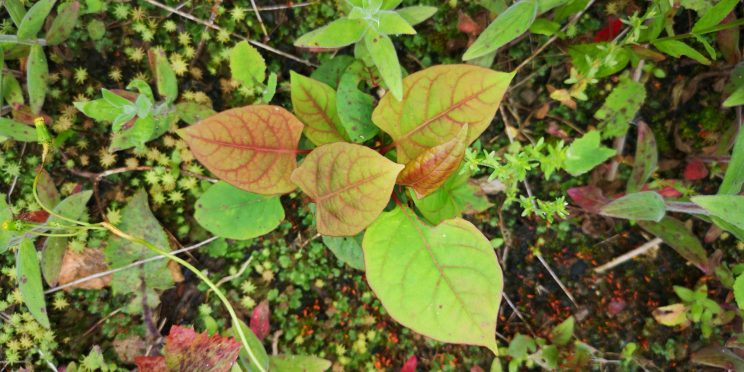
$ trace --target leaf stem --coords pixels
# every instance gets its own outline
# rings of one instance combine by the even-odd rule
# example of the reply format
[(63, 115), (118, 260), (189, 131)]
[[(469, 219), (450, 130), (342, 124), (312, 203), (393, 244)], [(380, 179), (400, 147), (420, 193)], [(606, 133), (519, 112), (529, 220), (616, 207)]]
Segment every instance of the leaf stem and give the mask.
[(46, 46), (46, 39), (20, 39), (15, 35), (0, 35), (0, 42), (14, 43), (24, 45), (37, 45)]

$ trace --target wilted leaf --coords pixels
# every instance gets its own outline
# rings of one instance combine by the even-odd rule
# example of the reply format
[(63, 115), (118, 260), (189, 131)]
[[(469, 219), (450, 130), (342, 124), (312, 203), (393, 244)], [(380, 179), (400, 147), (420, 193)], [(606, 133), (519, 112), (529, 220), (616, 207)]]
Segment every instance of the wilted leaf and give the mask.
[(372, 96), (360, 90), (359, 85), (363, 78), (367, 73), (367, 69), (362, 62), (357, 61), (349, 66), (341, 77), (338, 86), (338, 90), (336, 106), (341, 125), (347, 136), (352, 142), (359, 143), (363, 143), (376, 136), (380, 129), (372, 123), (372, 113), (374, 108), (375, 100)]
[(254, 308), (250, 320), (250, 327), (253, 332), (259, 340), (262, 340), (268, 336), (270, 331), (270, 314), (271, 316), (268, 300), (263, 300)]
[(385, 213), (370, 226), (365, 234), (363, 245), (368, 283), (382, 303), (388, 313), (401, 324), (429, 337), (445, 342), (485, 346), (498, 354), (495, 336), (496, 320), (501, 299), (503, 286), (502, 272), (491, 244), (475, 226), (459, 218), (445, 221), (434, 228), (418, 219), (413, 211), (397, 207), (393, 211)]
[(417, 208), (426, 219), (428, 221), (433, 224), (437, 224), (444, 220), (452, 218), (459, 217), (464, 213), (472, 213), (481, 212), (489, 208), (491, 204), (478, 185), (470, 182), (470, 172), (461, 170), (456, 171), (446, 180), (444, 184), (431, 194), (421, 199), (413, 197), (413, 200)]
[(291, 95), (293, 111), (305, 125), (304, 134), (317, 146), (329, 143), (345, 141), (344, 131), (337, 113), (336, 92), (326, 84), (291, 71)]
[[(41, 267), (43, 275), (49, 285), (56, 285), (60, 274), (60, 270), (68, 243), (69, 237), (48, 237), (44, 244), (41, 257)], [(87, 204), (93, 192), (89, 190), (77, 193), (70, 196), (65, 199), (57, 205), (53, 207), (53, 211), (62, 216), (75, 220), (77, 220), (84, 216), (87, 210)], [(52, 225), (65, 222), (56, 216), (53, 216), (48, 219), (47, 224)]]
[(679, 303), (660, 307), (654, 310), (652, 314), (656, 321), (661, 324), (667, 326), (678, 326), (687, 327), (690, 323), (686, 315), (687, 307), (683, 304)]
[(468, 61), (482, 56), (494, 51), (518, 37), (528, 29), (534, 21), (538, 13), (538, 0), (521, 0), (514, 3), (495, 19), (469, 48), (463, 56), (463, 60)]
[(40, 0), (33, 5), (26, 13), (18, 26), (18, 29), (15, 35), (20, 39), (30, 39), (35, 38), (42, 27), (47, 16), (50, 12), (56, 0)]
[(644, 229), (662, 239), (665, 243), (671, 247), (681, 256), (705, 272), (709, 272), (707, 255), (702, 245), (696, 236), (688, 230), (682, 222), (671, 217), (667, 216), (659, 222), (638, 221), (639, 225)]
[(265, 61), (257, 49), (252, 46), (246, 41), (241, 41), (234, 46), (230, 53), (230, 68), (233, 79), (240, 81), (243, 86), (248, 87), (252, 87), (262, 83), (266, 77), (266, 66)]
[(469, 125), (465, 124), (460, 130), (456, 137), (440, 145), (427, 149), (408, 163), (398, 177), (397, 183), (403, 185), (410, 186), (415, 192), (418, 199), (422, 198), (437, 190), (449, 177), (452, 173), (458, 169), (464, 157), (467, 146), (466, 139)]
[(728, 348), (716, 345), (709, 345), (693, 353), (690, 358), (693, 363), (734, 371), (739, 371), (744, 370), (744, 359), (736, 353)]
[[(147, 193), (143, 190), (139, 190), (121, 211), (121, 223), (117, 227), (129, 235), (146, 240), (161, 249), (170, 250), (168, 237), (158, 221), (150, 210), (147, 199)], [(140, 269), (119, 271), (113, 274), (112, 289), (114, 294), (140, 293), (143, 279), (146, 287), (152, 289), (166, 289), (173, 285), (173, 279), (167, 268), (167, 260), (157, 260), (143, 264)], [(105, 248), (104, 253), (112, 268), (118, 268), (136, 261), (152, 257), (157, 254), (140, 244), (134, 243), (117, 236), (111, 236)]]
[(30, 52), (26, 66), (27, 72), (27, 88), (29, 96), (29, 103), (32, 113), (36, 114), (40, 113), (44, 102), (47, 90), (48, 68), (46, 57), (43, 48), (39, 45), (31, 45)]
[(268, 196), (256, 194), (239, 189), (225, 182), (219, 182), (208, 189), (198, 200), (196, 204), (194, 217), (200, 225), (217, 236), (231, 239), (242, 240), (254, 238), (265, 234), (275, 229), (284, 219), (284, 211), (278, 196)]
[(162, 352), (163, 356), (155, 357), (138, 357), (134, 359), (140, 372), (180, 371), (185, 368), (192, 371), (217, 372), (226, 372), (230, 370), (238, 357), (241, 343), (230, 337), (223, 337), (219, 335), (210, 336), (205, 333), (196, 333), (193, 329), (174, 325), (166, 338), (164, 347)]
[(550, 339), (552, 343), (559, 346), (566, 345), (570, 340), (573, 335), (574, 329), (575, 320), (572, 315), (553, 329), (550, 334)]
[(583, 174), (591, 170), (598, 165), (603, 163), (612, 156), (616, 154), (616, 150), (605, 147), (601, 144), (599, 132), (593, 129), (580, 138), (572, 142), (566, 153), (566, 159), (564, 163), (564, 168), (571, 174), (575, 176)]
[(666, 208), (664, 200), (658, 193), (649, 191), (628, 194), (620, 198), (613, 201), (601, 208), (600, 214), (611, 217), (635, 220), (659, 222), (665, 216), (666, 212)]
[(630, 193), (640, 191), (643, 186), (653, 173), (657, 166), (658, 160), (658, 152), (655, 137), (653, 132), (645, 122), (641, 121), (638, 125), (637, 143), (634, 166), (630, 177), (627, 184), (626, 191)]
[(36, 320), (40, 325), (46, 328), (50, 328), (50, 323), (48, 318), (38, 257), (36, 249), (32, 240), (28, 239), (23, 239), (20, 244), (16, 257), (17, 280), (23, 302)]
[[(141, 355), (146, 351), (147, 345), (141, 336), (134, 335), (127, 337), (115, 339), (112, 343), (114, 349), (118, 358), (123, 362), (132, 364), (137, 356)], [(66, 371), (70, 371), (69, 367)]]
[(317, 357), (313, 356), (289, 355), (273, 355), (269, 357), (270, 368), (274, 371), (291, 372), (320, 372), (328, 370), (332, 364), (330, 361)]
[(37, 142), (37, 136), (34, 128), (30, 126), (11, 119), (4, 118), (0, 118), (0, 136), (23, 142)]
[(727, 223), (735, 226), (736, 228), (744, 230), (744, 196), (734, 195), (707, 195), (703, 196), (695, 196), (691, 198), (692, 202), (700, 206), (710, 213), (711, 215), (720, 219)]
[(604, 196), (602, 190), (594, 186), (584, 186), (582, 187), (576, 187), (568, 189), (567, 193), (572, 200), (580, 207), (590, 213), (599, 213), (602, 207), (612, 200)]
[(281, 107), (262, 105), (256, 105), (227, 110), (203, 120), (195, 125), (179, 130), (180, 134), (188, 144), (195, 157), (219, 178), (246, 191), (267, 195), (273, 195), (287, 193), (295, 189), (295, 185), (289, 180), (289, 176), (296, 167), (296, 153), (303, 126), (293, 115)]
[(339, 142), (319, 147), (309, 154), (301, 165), (292, 174), (291, 178), (316, 204), (317, 215), (316, 219), (318, 232), (324, 235), (339, 236), (352, 236), (357, 234), (378, 217), (387, 204), (398, 174), (404, 166), (392, 162), (375, 151), (363, 146)]
[(57, 45), (65, 41), (69, 36), (77, 23), (80, 7), (80, 2), (76, 0), (69, 3), (61, 4), (58, 8), (58, 13), (46, 34), (47, 45)]
[(634, 120), (636, 114), (641, 107), (646, 97), (646, 91), (644, 85), (627, 77), (622, 77), (618, 85), (614, 87), (602, 106), (594, 115), (595, 118), (602, 121), (599, 126), (603, 139), (618, 137), (625, 135), (628, 130), (630, 122)]
[(338, 259), (355, 269), (363, 271), (365, 270), (364, 259), (361, 245), (363, 236), (363, 233), (352, 237), (341, 237), (323, 236), (322, 238), (323, 242), (333, 253)]
[[(66, 252), (62, 261), (58, 279), (59, 284), (66, 284), (78, 279), (107, 270), (108, 268), (104, 254), (101, 250), (87, 248), (79, 253), (69, 250)], [(95, 278), (64, 289), (68, 291), (74, 288), (87, 289), (100, 289), (108, 286), (112, 279), (112, 275), (108, 275), (101, 277)]]
[(368, 27), (365, 21), (361, 19), (353, 19), (343, 18), (332, 22), (324, 27), (314, 30), (302, 36), (295, 41), (294, 45), (298, 47), (313, 48), (338, 48), (353, 44), (361, 40)]
[(372, 119), (374, 123), (393, 138), (399, 162), (406, 163), (427, 149), (445, 143), (454, 137), (467, 122), (469, 128), (466, 142), (469, 144), (480, 136), (492, 121), (499, 104), (514, 74), (498, 72), (480, 67), (467, 65), (441, 65), (428, 68), (408, 76), (404, 80), (404, 96), (402, 101), (397, 101), (390, 95), (384, 96), (373, 113)]

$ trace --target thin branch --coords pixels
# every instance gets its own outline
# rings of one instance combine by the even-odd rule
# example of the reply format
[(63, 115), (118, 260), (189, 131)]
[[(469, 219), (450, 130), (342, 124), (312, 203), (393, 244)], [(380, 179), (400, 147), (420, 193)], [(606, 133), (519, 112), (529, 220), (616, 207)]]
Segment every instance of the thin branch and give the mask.
[(268, 41), (270, 38), (264, 23), (260, 14), (260, 12), (255, 2), (255, 0), (251, 0), (252, 7), (260, 24), (263, 33), (265, 37), (264, 41)]
[(535, 255), (549, 273), (553, 279), (559, 286), (575, 307), (580, 308), (575, 299), (567, 288), (557, 276), (544, 259), (541, 254), (535, 254)]
[(609, 262), (594, 269), (595, 273), (601, 274), (616, 267), (617, 266), (634, 258), (641, 255), (645, 254), (652, 249), (658, 248), (663, 241), (662, 239), (658, 238), (654, 238), (640, 246), (622, 255), (615, 258)]
[(304, 7), (312, 5), (319, 3), (319, 1), (311, 1), (309, 2), (299, 3), (295, 4), (281, 5), (265, 6), (257, 7), (258, 12), (259, 11), (272, 11), (288, 9)]
[[(49, 294), (95, 279), (143, 265), (150, 262), (166, 258), (166, 255), (158, 255), (140, 260), (119, 268), (112, 269), (90, 275), (59, 286), (48, 289), (43, 293)], [(173, 255), (191, 251), (199, 248), (210, 243), (219, 237), (212, 237), (208, 239), (196, 244), (177, 250), (169, 252)]]

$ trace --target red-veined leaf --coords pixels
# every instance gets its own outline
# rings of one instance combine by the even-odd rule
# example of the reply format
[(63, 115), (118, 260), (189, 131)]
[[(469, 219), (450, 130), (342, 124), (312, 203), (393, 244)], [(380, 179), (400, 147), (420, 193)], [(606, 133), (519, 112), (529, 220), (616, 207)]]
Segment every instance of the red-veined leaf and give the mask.
[(319, 147), (309, 154), (302, 164), (292, 173), (291, 178), (317, 205), (317, 227), (319, 234), (335, 236), (354, 236), (376, 219), (387, 204), (398, 174), (404, 166), (394, 163), (373, 150), (360, 145), (339, 142)]
[(406, 165), (402, 172), (398, 175), (398, 183), (404, 185), (412, 187), (418, 198), (422, 198), (427, 195), (433, 192), (443, 184), (452, 173), (457, 170), (464, 157), (465, 151), (467, 147), (466, 140), (468, 129), (467, 123), (461, 129), (456, 137), (442, 144), (426, 150)]
[(404, 79), (404, 97), (400, 102), (390, 95), (384, 96), (373, 113), (373, 122), (393, 138), (399, 162), (406, 163), (429, 148), (439, 145), (455, 137), (463, 125), (469, 124), (467, 140), (468, 144), (478, 138), (491, 122), (502, 98), (514, 74), (495, 71), (472, 65), (441, 65), (432, 67), (410, 75)]
[(291, 72), (291, 97), (294, 114), (305, 124), (305, 135), (316, 145), (345, 141), (341, 124), (336, 107), (336, 92), (329, 86), (319, 81)]
[(287, 193), (295, 189), (294, 184), (289, 180), (289, 176), (296, 167), (296, 153), (303, 126), (301, 122), (290, 113), (281, 107), (264, 105), (254, 105), (228, 110), (209, 117), (194, 125), (182, 129), (178, 132), (188, 144), (195, 157), (219, 178), (243, 190), (266, 195), (271, 195)]

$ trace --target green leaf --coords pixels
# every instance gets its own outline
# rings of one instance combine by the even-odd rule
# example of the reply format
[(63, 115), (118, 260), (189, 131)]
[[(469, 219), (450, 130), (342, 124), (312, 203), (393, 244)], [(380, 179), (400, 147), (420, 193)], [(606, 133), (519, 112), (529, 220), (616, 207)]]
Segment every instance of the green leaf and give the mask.
[(23, 19), (26, 14), (26, 10), (24, 6), (24, 2), (20, 0), (5, 0), (4, 3), (6, 9), (16, 27), (20, 25)]
[(85, 115), (97, 121), (108, 122), (113, 122), (122, 112), (122, 108), (114, 106), (105, 99), (97, 99), (97, 100), (77, 102), (74, 102), (74, 106)]
[[(160, 224), (150, 210), (147, 199), (147, 193), (143, 190), (138, 190), (121, 212), (122, 221), (118, 228), (130, 235), (145, 240), (162, 249), (170, 250), (170, 244), (167, 236)], [(167, 266), (168, 260), (156, 260), (145, 264), (139, 270), (125, 270), (114, 273), (111, 285), (114, 294), (120, 294), (139, 293), (143, 284), (149, 289), (165, 289), (172, 286), (173, 280)], [(118, 268), (136, 261), (152, 257), (157, 255), (146, 247), (112, 235), (108, 240), (104, 253), (112, 268)]]
[(2, 93), (3, 97), (8, 104), (12, 106), (15, 105), (24, 105), (25, 102), (22, 89), (19, 83), (15, 77), (11, 73), (3, 74), (3, 82)]
[(438, 9), (432, 6), (412, 6), (399, 9), (396, 12), (405, 20), (412, 26), (414, 26), (423, 22), (431, 17), (436, 13)]
[(154, 67), (154, 72), (156, 80), (156, 84), (159, 95), (166, 100), (167, 103), (171, 103), (175, 101), (178, 95), (178, 85), (176, 75), (169, 62), (165, 53), (162, 49), (159, 48), (155, 49), (151, 49), (148, 54)]
[(319, 81), (328, 85), (334, 89), (338, 88), (339, 83), (342, 76), (350, 65), (355, 61), (354, 57), (347, 55), (338, 55), (324, 62), (311, 74), (311, 78)]
[[(58, 280), (63, 259), (68, 243), (68, 237), (50, 237), (45, 241), (41, 256), (41, 268), (43, 276), (48, 284), (52, 286), (56, 285)], [(84, 191), (72, 195), (66, 198), (57, 205), (53, 207), (53, 211), (60, 215), (74, 220), (78, 220), (85, 215), (87, 208), (87, 204), (92, 195), (92, 191)], [(47, 221), (48, 225), (52, 226), (57, 223), (65, 222), (58, 217), (52, 216)]]
[(544, 18), (540, 18), (535, 20), (531, 26), (530, 25), (529, 31), (534, 34), (538, 34), (548, 36), (552, 36), (560, 30), (560, 24)]
[(198, 200), (194, 216), (198, 223), (207, 230), (218, 236), (231, 239), (242, 240), (250, 239), (264, 235), (277, 227), (284, 218), (284, 211), (278, 196), (268, 196), (260, 195), (241, 190), (225, 182), (220, 182), (210, 187)]
[(723, 103), (723, 107), (732, 107), (737, 106), (744, 105), (744, 84), (737, 87), (727, 98)]
[(101, 21), (97, 19), (93, 19), (87, 24), (86, 29), (90, 38), (95, 41), (100, 40), (105, 36), (106, 30), (106, 25)]
[(51, 46), (60, 44), (66, 40), (69, 36), (77, 23), (80, 9), (80, 2), (76, 0), (69, 3), (61, 4), (58, 8), (58, 13), (51, 25), (45, 36), (47, 44)]
[[(400, 5), (402, 2), (402, 0), (383, 0), (380, 9), (387, 10), (393, 9)], [(370, 3), (372, 2), (371, 0)]]
[(273, 355), (269, 357), (269, 365), (271, 370), (286, 372), (320, 372), (328, 370), (332, 364), (330, 361), (317, 357), (313, 356), (278, 355)]
[(268, 104), (274, 97), (276, 93), (277, 83), (277, 74), (272, 71), (269, 75), (265, 88), (262, 94), (261, 101)]
[(652, 221), (659, 222), (666, 215), (666, 207), (663, 199), (658, 193), (650, 191), (631, 193), (613, 201), (601, 208), (600, 214), (607, 216), (632, 220)]
[(537, 346), (534, 339), (531, 337), (520, 334), (516, 334), (513, 338), (509, 344), (508, 351), (508, 355), (515, 359), (523, 360), (527, 358), (530, 354), (536, 351)]
[(571, 143), (566, 153), (566, 159), (564, 167), (569, 173), (575, 176), (586, 173), (616, 154), (616, 151), (601, 145), (600, 140), (600, 135), (598, 131), (593, 130)]
[(298, 47), (313, 48), (339, 48), (356, 43), (362, 39), (368, 27), (365, 21), (360, 19), (351, 19), (343, 18), (330, 23), (323, 27), (310, 32), (302, 36), (295, 41), (294, 45)]
[(740, 1), (738, 0), (722, 0), (705, 13), (694, 25), (691, 31), (693, 33), (698, 33), (700, 32), (718, 25), (735, 7)]
[(652, 45), (662, 52), (676, 58), (684, 55), (702, 64), (709, 65), (711, 61), (693, 48), (681, 41), (672, 39), (664, 39), (660, 40), (652, 41)]
[(725, 222), (734, 226), (739, 229), (744, 229), (744, 196), (734, 195), (708, 195), (704, 196), (695, 196), (691, 198), (691, 201), (700, 206), (710, 213), (713, 216), (719, 218)]
[(322, 238), (323, 242), (339, 260), (353, 268), (364, 272), (365, 268), (363, 253), (361, 245), (363, 236), (363, 232), (353, 237), (341, 237), (323, 236)]
[(193, 102), (182, 102), (175, 105), (175, 109), (180, 119), (189, 124), (194, 124), (217, 113), (211, 107)]
[(372, 121), (372, 113), (374, 108), (375, 100), (372, 96), (359, 89), (359, 85), (362, 80), (365, 73), (365, 68), (362, 62), (358, 61), (350, 65), (339, 81), (337, 95), (336, 108), (341, 125), (343, 130), (351, 141), (357, 143), (363, 143), (375, 137), (380, 130)]
[(390, 37), (377, 33), (373, 30), (369, 30), (365, 37), (365, 45), (369, 53), (383, 80), (396, 100), (400, 101), (403, 95), (402, 76), (401, 70), (395, 48)]
[(27, 307), (38, 323), (45, 328), (50, 328), (50, 323), (48, 318), (38, 257), (36, 249), (32, 240), (28, 239), (22, 239), (16, 258), (17, 279), (23, 302)]
[(738, 194), (741, 190), (744, 183), (744, 131), (738, 130), (737, 138), (736, 138), (731, 157), (723, 180), (719, 188), (718, 194)]
[(397, 207), (390, 212), (386, 212), (368, 228), (363, 241), (367, 281), (391, 317), (403, 325), (417, 332), (440, 341), (485, 346), (498, 355), (498, 348), (495, 338), (496, 322), (503, 289), (503, 275), (490, 242), (474, 225), (462, 219), (447, 220), (434, 227), (418, 219), (413, 211)]
[(463, 56), (463, 60), (468, 61), (482, 56), (494, 51), (518, 37), (530, 28), (538, 13), (538, 2), (535, 0), (520, 0), (510, 6), (507, 10), (502, 13), (483, 31), (472, 45), (468, 49)]
[[(571, 57), (572, 64), (577, 70), (583, 74), (588, 74), (592, 73), (594, 77), (601, 78), (616, 74), (625, 68), (630, 61), (630, 54), (626, 48), (613, 47), (610, 43), (604, 42), (598, 42), (600, 43), (580, 44), (572, 45), (568, 47), (568, 53)], [(595, 66), (591, 61), (606, 59), (615, 62), (612, 64), (604, 63), (599, 66)]]
[(30, 39), (35, 38), (38, 33), (41, 29), (56, 0), (40, 0), (31, 7), (22, 19), (17, 31), (16, 36), (20, 39)]
[(640, 191), (643, 186), (651, 176), (657, 166), (658, 160), (658, 152), (655, 137), (653, 132), (645, 122), (641, 121), (638, 125), (637, 143), (636, 148), (635, 160), (631, 175), (627, 182), (626, 191), (630, 193)]
[(28, 125), (6, 118), (0, 118), (0, 136), (10, 138), (17, 141), (26, 142), (37, 142), (37, 136), (34, 128)]
[(38, 45), (32, 45), (27, 63), (27, 88), (29, 96), (29, 103), (32, 113), (36, 114), (40, 113), (44, 102), (47, 91), (48, 67), (46, 57), (42, 46)]
[(291, 96), (293, 111), (305, 125), (304, 134), (316, 145), (345, 141), (344, 131), (337, 113), (336, 92), (328, 85), (313, 79), (291, 71)]
[(553, 9), (566, 4), (571, 0), (537, 0), (538, 2), (538, 14), (542, 14)]
[(388, 35), (411, 34), (416, 34), (416, 32), (412, 26), (400, 15), (396, 12), (392, 11), (379, 12), (376, 20), (370, 21), (372, 27), (376, 27), (377, 31), (382, 34)]
[(550, 334), (550, 339), (553, 344), (560, 346), (566, 345), (570, 340), (573, 335), (575, 319), (572, 315), (553, 329)]
[(608, 96), (602, 106), (594, 115), (595, 118), (602, 121), (599, 126), (603, 139), (618, 137), (624, 136), (628, 130), (630, 122), (634, 120), (646, 97), (646, 91), (644, 85), (627, 77), (622, 77), (619, 83)]
[(11, 224), (13, 220), (13, 215), (11, 210), (6, 201), (6, 195), (0, 192), (0, 253), (3, 253), (8, 250), (11, 239), (12, 239), (17, 235), (15, 231), (7, 230), (3, 227), (5, 223)]
[(257, 85), (262, 84), (265, 79), (266, 71), (266, 64), (264, 59), (258, 51), (246, 41), (241, 41), (233, 47), (230, 53), (230, 69), (233, 78), (237, 80), (245, 87), (253, 87)]
[(638, 224), (644, 229), (662, 239), (665, 243), (671, 247), (681, 256), (705, 272), (708, 272), (708, 260), (707, 255), (702, 245), (696, 236), (687, 229), (684, 223), (672, 217), (666, 216), (659, 222), (639, 221)]
[(733, 288), (735, 299), (738, 306), (740, 310), (744, 310), (744, 274), (740, 274), (736, 279)]
[[(261, 369), (265, 371), (269, 370), (269, 357), (262, 343), (251, 329), (243, 322), (239, 320), (239, 324), (244, 334), (253, 354), (261, 365)], [(243, 368), (249, 372), (258, 371), (258, 366), (252, 363), (252, 362), (246, 349), (241, 345), (238, 361)], [(228, 331), (228, 334), (232, 334), (235, 339), (240, 340), (240, 336), (235, 328), (231, 327)]]
[(491, 204), (478, 186), (470, 183), (470, 173), (461, 169), (454, 172), (441, 187), (434, 192), (421, 199), (412, 194), (412, 198), (417, 208), (426, 219), (433, 224), (437, 224), (445, 220), (461, 216), (464, 213), (482, 212), (489, 208)]

